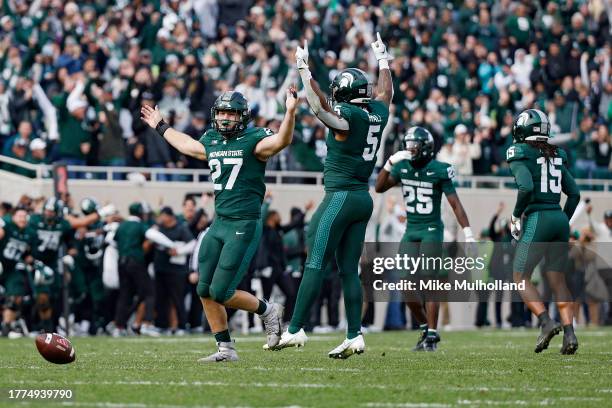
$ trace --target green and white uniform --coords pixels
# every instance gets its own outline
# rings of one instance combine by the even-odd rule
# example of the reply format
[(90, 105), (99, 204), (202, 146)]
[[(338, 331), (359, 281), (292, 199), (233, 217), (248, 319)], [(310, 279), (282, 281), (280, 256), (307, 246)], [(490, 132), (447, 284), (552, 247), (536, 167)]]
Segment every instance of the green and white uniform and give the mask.
[(3, 279), (7, 297), (14, 296), (23, 296), (27, 294), (27, 281), (28, 277), (24, 268), (17, 268), (17, 265), (22, 265), (25, 254), (32, 252), (32, 248), (36, 245), (36, 234), (31, 228), (27, 227), (23, 229), (19, 229), (15, 223), (8, 221), (3, 227), (5, 233), (3, 238), (0, 242), (0, 257), (3, 267)]
[(266, 162), (260, 160), (254, 155), (255, 146), (264, 138), (273, 134), (271, 130), (263, 128), (249, 128), (228, 139), (224, 138), (217, 130), (210, 129), (199, 139), (205, 148), (215, 193), (215, 210), (216, 216), (211, 226), (202, 240), (199, 252), (199, 282), (197, 288), (198, 295), (222, 303), (231, 298), (245, 274), (258, 246), (262, 231), (261, 216), (261, 207), (266, 188), (265, 183), (265, 172)]
[[(455, 174), (453, 167), (449, 164), (433, 160), (429, 161), (426, 165), (421, 168), (414, 167), (409, 160), (402, 160), (394, 165), (390, 174), (395, 181), (400, 181), (407, 212), (407, 221), (406, 230), (401, 240), (400, 251), (415, 257), (422, 254), (428, 257), (440, 256), (443, 250), (442, 246), (444, 227), (441, 216), (441, 200), (443, 195), (452, 195), (456, 193), (452, 180)], [(434, 275), (440, 271), (421, 271), (425, 273)]]
[[(567, 248), (563, 245), (555, 244), (544, 247), (541, 243), (566, 243), (569, 239), (569, 220), (572, 216), (579, 201), (579, 191), (574, 180), (567, 167), (567, 154), (559, 148), (557, 155), (547, 161), (540, 150), (526, 143), (515, 143), (507, 150), (506, 157), (516, 181), (519, 192), (513, 215), (519, 219), (523, 214), (527, 217), (523, 224), (523, 232), (516, 250), (514, 262), (514, 272), (530, 273), (544, 256), (548, 270), (562, 271), (567, 260)], [(561, 211), (560, 202), (562, 192), (569, 198)]]
[(369, 193), (368, 181), (374, 168), (383, 130), (387, 123), (389, 114), (388, 108), (382, 101), (370, 100), (367, 104), (357, 105), (343, 102), (334, 105), (334, 111), (349, 124), (348, 137), (343, 141), (336, 140), (334, 132), (330, 130), (326, 138), (327, 154), (324, 165), (324, 175), (325, 197), (311, 219), (306, 237), (308, 253), (302, 282), (299, 289), (295, 311), (288, 331), (294, 333), (306, 325), (309, 319), (310, 308), (318, 296), (328, 263), (335, 254), (343, 286), (349, 335), (354, 336), (360, 331), (362, 294), (358, 273), (358, 265), (364, 240), (366, 227), (373, 210), (373, 203)]

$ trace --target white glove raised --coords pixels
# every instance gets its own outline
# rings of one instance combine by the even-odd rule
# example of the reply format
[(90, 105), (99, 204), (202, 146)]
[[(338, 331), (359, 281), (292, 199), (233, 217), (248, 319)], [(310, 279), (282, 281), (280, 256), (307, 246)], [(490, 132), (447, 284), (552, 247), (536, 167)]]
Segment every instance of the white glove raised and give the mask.
[(73, 257), (70, 255), (66, 255), (62, 258), (62, 262), (70, 269), (73, 269), (75, 265), (75, 261)]
[(391, 60), (392, 58), (388, 52), (386, 46), (383, 42), (381, 38), (379, 33), (378, 32), (376, 33), (377, 39), (375, 42), (371, 43), (371, 46), (375, 55), (376, 59), (380, 62), (382, 60)]
[(384, 166), (384, 169), (389, 172), (390, 172), (393, 166), (399, 162), (403, 160), (405, 160), (409, 158), (409, 152), (408, 152), (404, 150), (397, 152), (390, 157), (387, 161)]
[(521, 219), (516, 217), (513, 215), (511, 215), (511, 235), (518, 241), (520, 237), (521, 233)]
[(296, 59), (296, 63), (298, 70), (308, 70), (308, 57), (309, 57), (307, 40), (304, 40), (304, 47), (297, 46), (295, 55)]

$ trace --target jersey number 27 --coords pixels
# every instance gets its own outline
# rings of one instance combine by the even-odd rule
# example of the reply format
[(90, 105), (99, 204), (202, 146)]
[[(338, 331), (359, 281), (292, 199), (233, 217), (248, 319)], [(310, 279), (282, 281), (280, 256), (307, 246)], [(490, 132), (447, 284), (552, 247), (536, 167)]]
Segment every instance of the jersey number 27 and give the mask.
[[(209, 166), (211, 170), (211, 178), (213, 182), (214, 190), (222, 190), (225, 188), (227, 190), (232, 190), (243, 163), (243, 158), (223, 158), (222, 162), (218, 159), (213, 159), (209, 161)], [(222, 183), (217, 183), (218, 178), (221, 176), (222, 170), (222, 165), (230, 165), (232, 166), (230, 174), (227, 182), (224, 188)]]

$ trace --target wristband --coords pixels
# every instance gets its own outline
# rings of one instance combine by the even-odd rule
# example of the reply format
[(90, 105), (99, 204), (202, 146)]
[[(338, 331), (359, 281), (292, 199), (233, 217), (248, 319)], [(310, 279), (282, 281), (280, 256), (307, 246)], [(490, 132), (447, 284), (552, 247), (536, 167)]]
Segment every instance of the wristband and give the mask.
[(390, 69), (389, 66), (388, 60), (386, 59), (382, 59), (378, 61), (379, 65), (379, 70), (386, 69)]
[(392, 169), (392, 165), (390, 161), (391, 160), (387, 160), (384, 166), (383, 165), (383, 169), (390, 173)]
[(163, 137), (164, 134), (171, 126), (162, 119), (157, 125), (156, 128), (155, 128), (158, 133)]

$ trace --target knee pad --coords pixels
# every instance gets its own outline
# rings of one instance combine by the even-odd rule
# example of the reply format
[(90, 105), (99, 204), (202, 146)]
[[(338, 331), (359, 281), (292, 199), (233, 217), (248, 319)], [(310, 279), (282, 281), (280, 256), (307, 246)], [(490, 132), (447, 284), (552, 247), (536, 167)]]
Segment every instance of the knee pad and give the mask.
[(233, 296), (234, 291), (233, 290), (230, 294), (225, 288), (221, 289), (213, 287), (210, 287), (209, 292), (210, 290), (210, 298), (214, 301), (218, 303), (222, 304), (232, 296)]
[(210, 288), (209, 284), (201, 282), (198, 282), (196, 290), (196, 293), (202, 298), (207, 298), (211, 297), (210, 292)]

